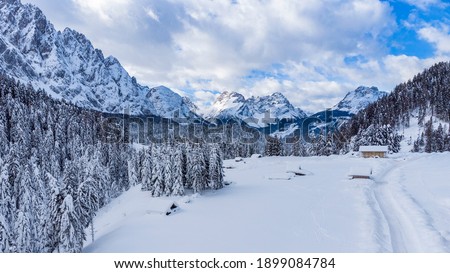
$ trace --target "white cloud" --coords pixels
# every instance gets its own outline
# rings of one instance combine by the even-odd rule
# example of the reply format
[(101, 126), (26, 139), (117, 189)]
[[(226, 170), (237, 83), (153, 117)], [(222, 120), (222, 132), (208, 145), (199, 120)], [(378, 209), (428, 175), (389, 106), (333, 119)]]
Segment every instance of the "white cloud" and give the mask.
[(146, 11), (147, 15), (154, 20), (158, 22), (159, 22), (159, 17), (156, 12), (151, 9), (152, 8), (147, 8)]
[[(303, 107), (304, 97), (296, 93), (311, 89), (303, 88), (304, 81), (309, 83), (324, 82), (333, 71), (327, 67), (337, 64), (342, 65), (342, 61), (347, 54), (369, 54), (369, 57), (379, 57), (384, 50), (383, 42), (395, 24), (388, 4), (377, 1), (354, 1), (340, 2), (314, 1), (246, 1), (235, 5), (228, 1), (202, 1), (183, 1), (185, 16), (181, 18), (185, 31), (173, 35), (173, 40), (179, 49), (177, 53), (178, 69), (172, 71), (177, 77), (189, 79), (190, 83), (189, 87), (221, 90), (237, 90), (246, 95), (264, 95), (276, 91), (282, 91), (294, 96), (289, 98)], [(245, 77), (253, 69), (271, 72), (273, 63), (288, 67), (303, 66), (304, 71), (295, 73), (284, 71), (291, 80), (279, 80), (275, 77), (265, 77), (248, 81)], [(315, 90), (319, 95), (331, 92), (330, 88)], [(210, 82), (195, 82), (195, 79), (210, 79)], [(303, 61), (308, 59), (308, 67)], [(308, 104), (311, 108), (319, 106)], [(336, 83), (332, 81), (335, 90)], [(314, 78), (307, 78), (306, 74)]]
[(426, 26), (420, 29), (418, 32), (421, 38), (434, 45), (437, 51), (438, 56), (439, 55), (446, 54), (450, 54), (450, 31), (449, 26), (445, 25), (441, 25), (439, 28), (431, 26)]
[(132, 2), (131, 0), (94, 0), (96, 1), (90, 0), (72, 0), (79, 8), (83, 12), (90, 15), (94, 14), (99, 17), (100, 20), (109, 25), (113, 24), (117, 20), (124, 17), (127, 13), (129, 6)]
[(402, 1), (409, 4), (409, 5), (417, 7), (422, 10), (428, 10), (430, 6), (442, 7), (440, 8), (444, 7), (449, 6), (449, 3), (444, 2), (446, 1), (438, 0), (404, 0)]
[(247, 92), (251, 95), (269, 95), (275, 92), (286, 92), (289, 88), (289, 81), (282, 81), (272, 77), (268, 77), (270, 78), (264, 78), (255, 82), (249, 89)]
[(212, 103), (213, 102), (214, 102), (218, 95), (213, 93), (209, 91), (198, 91), (194, 92), (194, 99), (196, 100), (196, 104), (199, 108), (199, 111), (202, 113), (206, 114), (208, 111)]

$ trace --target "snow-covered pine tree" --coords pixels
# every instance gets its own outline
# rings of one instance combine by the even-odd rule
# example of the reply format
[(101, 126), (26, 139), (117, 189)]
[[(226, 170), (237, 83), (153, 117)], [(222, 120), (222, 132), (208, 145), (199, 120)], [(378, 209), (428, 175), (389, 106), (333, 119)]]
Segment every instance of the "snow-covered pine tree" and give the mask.
[(190, 169), (189, 167), (191, 163), (191, 157), (188, 155), (192, 152), (192, 148), (188, 145), (184, 145), (180, 148), (182, 148), (182, 171), (183, 175), (182, 177), (183, 185), (185, 189), (192, 189), (192, 180), (190, 176)]
[(63, 181), (63, 186), (61, 192), (62, 202), (59, 207), (58, 216), (60, 218), (59, 223), (60, 224), (58, 238), (58, 252), (71, 253), (81, 252), (83, 242), (85, 239), (85, 234), (82, 221), (80, 218), (81, 207), (79, 207), (77, 191), (79, 184), (78, 175), (78, 171), (72, 163), (65, 166)]
[(136, 184), (142, 183), (143, 177), (144, 164), (145, 156), (145, 151), (144, 149), (140, 149), (137, 154), (137, 156), (135, 162), (135, 172), (137, 176), (137, 179), (138, 183)]
[(85, 238), (83, 229), (79, 220), (76, 213), (74, 202), (72, 195), (68, 193), (64, 198), (60, 208), (61, 217), (60, 224), (60, 232), (58, 238), (59, 239), (58, 246), (58, 252), (67, 253), (73, 253), (80, 252), (82, 248), (82, 243)]
[(16, 248), (17, 252), (24, 253), (28, 253), (35, 252), (35, 244), (37, 240), (36, 235), (35, 229), (33, 223), (37, 222), (34, 216), (35, 210), (32, 199), (34, 194), (32, 187), (32, 178), (31, 167), (28, 163), (23, 170), (21, 177), (20, 184), (20, 192), (18, 196), (17, 209), (17, 218), (15, 223), (16, 243)]
[(98, 190), (97, 195), (100, 208), (101, 207), (108, 203), (111, 199), (109, 187), (110, 180), (109, 173), (106, 166), (105, 167), (102, 163), (101, 155), (102, 157), (101, 148), (104, 144), (98, 143), (95, 148), (92, 157), (89, 161), (87, 168), (87, 172), (88, 174), (96, 184), (95, 186)]
[(93, 220), (96, 212), (99, 208), (99, 200), (98, 193), (100, 190), (96, 187), (98, 184), (97, 178), (94, 172), (91, 170), (87, 175), (86, 180), (80, 183), (78, 187), (77, 196), (77, 200), (80, 210), (79, 217), (82, 227), (85, 228), (90, 225), (91, 229), (91, 240), (94, 241), (94, 224)]
[(0, 253), (7, 253), (11, 251), (11, 242), (13, 238), (11, 237), (9, 225), (4, 217), (0, 211)]
[(155, 148), (153, 167), (155, 167), (154, 168), (152, 172), (152, 185), (153, 183), (152, 192), (152, 196), (156, 197), (160, 197), (164, 194), (165, 186), (165, 181), (164, 166), (163, 157), (161, 153), (161, 147), (159, 146)]
[(203, 176), (206, 182), (206, 185), (204, 186), (208, 187), (207, 183), (208, 184), (210, 180), (210, 161), (211, 145), (202, 145), (200, 151), (203, 158), (204, 165), (203, 172)]
[(139, 184), (139, 180), (138, 176), (139, 170), (139, 161), (138, 152), (137, 152), (133, 149), (131, 149), (129, 159), (127, 163), (128, 167), (128, 177), (130, 186), (134, 186), (138, 184)]
[(15, 250), (20, 253), (29, 253), (33, 252), (34, 246), (34, 240), (37, 238), (34, 238), (33, 230), (29, 213), (31, 212), (21, 208), (18, 212), (15, 227), (16, 238), (15, 239)]
[(167, 196), (171, 196), (172, 195), (174, 175), (173, 172), (174, 158), (173, 154), (174, 154), (173, 146), (169, 145), (164, 145), (162, 148), (162, 155), (161, 153), (163, 165), (164, 179), (164, 191), (163, 195)]
[(270, 156), (281, 156), (282, 154), (282, 144), (279, 138), (277, 137), (266, 136), (266, 142), (265, 155)]
[(19, 197), (22, 192), (21, 184), (23, 172), (21, 166), (26, 166), (26, 160), (20, 157), (21, 149), (20, 151), (18, 143), (15, 143), (10, 146), (9, 152), (6, 158), (6, 161), (8, 165), (8, 178), (7, 182), (9, 185), (5, 187), (8, 191), (9, 189), (11, 198), (9, 200), (10, 202), (5, 206), (6, 210), (4, 215), (10, 226), (10, 235), (13, 239), (11, 248), (11, 252), (17, 252), (16, 243), (17, 235), (16, 231), (15, 226), (17, 220), (19, 204)]
[(128, 167), (127, 160), (128, 156), (125, 147), (119, 143), (114, 143), (109, 145), (109, 153), (110, 155), (108, 164), (109, 168), (110, 177), (112, 186), (111, 189), (111, 197), (115, 198), (124, 191), (128, 190), (130, 186), (128, 178)]
[(209, 168), (209, 173), (210, 171), (209, 180), (209, 186), (210, 188), (215, 190), (223, 188), (223, 166), (222, 157), (220, 149), (217, 145), (213, 145), (210, 147)]
[(444, 152), (445, 150), (445, 141), (446, 135), (445, 137), (444, 129), (441, 123), (440, 122), (436, 131), (435, 131), (433, 135), (434, 135), (435, 151), (440, 152)]
[(425, 139), (425, 152), (429, 153), (433, 152), (433, 148), (435, 147), (435, 144), (433, 136), (433, 123), (431, 118), (429, 121), (425, 123), (425, 133), (424, 131)]
[(128, 176), (129, 171), (128, 170), (128, 163), (130, 152), (130, 148), (127, 144), (118, 143), (116, 147), (118, 151), (119, 156), (118, 160), (119, 166), (119, 177), (120, 189), (118, 193), (117, 192), (117, 196), (121, 194), (122, 192), (127, 191), (130, 189), (130, 180)]
[(36, 240), (35, 245), (33, 252), (48, 252), (48, 242), (49, 244), (48, 236), (49, 232), (47, 231), (51, 228), (50, 211), (50, 206), (49, 208), (50, 200), (49, 188), (50, 184), (47, 177), (46, 172), (42, 171), (42, 166), (46, 160), (40, 161), (37, 156), (33, 155), (33, 157), (36, 157), (36, 160), (31, 159), (32, 165), (32, 183), (33, 187), (32, 206), (34, 214), (34, 220), (33, 224), (35, 235)]
[(205, 188), (206, 190), (207, 182), (204, 176), (204, 169), (205, 167), (203, 154), (199, 147), (197, 145), (188, 156), (189, 158), (188, 162), (189, 174), (188, 176), (192, 183), (192, 188), (195, 194), (196, 193), (201, 193)]
[(402, 138), (393, 127), (389, 124), (378, 127), (376, 132), (377, 140), (375, 144), (380, 145), (386, 145), (388, 146), (390, 151), (397, 153), (400, 151), (400, 143), (402, 139)]
[(129, 182), (130, 186), (134, 186), (140, 183), (138, 181), (137, 169), (135, 163), (136, 165), (135, 155), (132, 155), (128, 161), (127, 163), (128, 167), (128, 172)]
[(326, 136), (324, 136), (324, 141), (323, 150), (321, 151), (321, 155), (325, 156), (329, 156), (333, 154), (335, 152), (335, 148), (334, 144), (330, 135)]
[(64, 198), (63, 194), (60, 187), (60, 181), (55, 178), (48, 172), (48, 181), (50, 185), (50, 193), (51, 195), (49, 207), (50, 214), (49, 218), (52, 225), (47, 229), (48, 235), (48, 251), (51, 253), (58, 251), (59, 247), (59, 238), (61, 227), (61, 208)]
[(37, 243), (36, 252), (50, 252), (53, 235), (53, 230), (52, 215), (51, 211), (52, 193), (53, 188), (56, 187), (57, 182), (55, 178), (50, 175), (52, 174), (48, 173), (41, 173), (41, 175), (38, 179), (38, 183), (42, 184), (39, 191), (36, 191), (38, 200), (34, 200), (34, 205), (36, 212), (37, 223), (33, 223), (36, 228)]
[(449, 126), (449, 130), (446, 134), (445, 141), (445, 151), (450, 151), (450, 128)]
[(7, 153), (9, 147), (9, 143), (7, 133), (7, 124), (8, 124), (6, 111), (0, 111), (0, 154), (0, 158), (5, 156)]
[(173, 171), (172, 175), (173, 179), (172, 191), (172, 195), (176, 196), (180, 196), (184, 195), (185, 190), (184, 192), (183, 177), (184, 177), (183, 170), (183, 153), (181, 145), (177, 145), (175, 149), (173, 157)]
[(9, 171), (9, 164), (3, 162), (0, 167), (0, 217), (2, 217), (2, 223), (0, 223), (5, 230), (4, 231), (2, 239), (2, 248), (0, 248), (1, 252), (8, 252), (10, 251), (14, 241), (12, 231), (12, 225), (15, 218), (15, 208), (16, 210), (13, 194), (13, 188), (10, 182)]
[(154, 168), (153, 163), (153, 155), (155, 151), (155, 147), (150, 147), (145, 150), (144, 157), (142, 175), (141, 190), (144, 191), (153, 191), (153, 173), (152, 173)]
[(122, 167), (120, 166), (121, 162), (120, 158), (120, 152), (118, 149), (117, 143), (113, 143), (115, 144), (110, 144), (108, 145), (109, 151), (109, 155), (110, 155), (108, 163), (108, 167), (111, 187), (110, 188), (110, 196), (113, 198), (117, 197), (120, 192), (122, 192), (122, 185), (121, 176)]

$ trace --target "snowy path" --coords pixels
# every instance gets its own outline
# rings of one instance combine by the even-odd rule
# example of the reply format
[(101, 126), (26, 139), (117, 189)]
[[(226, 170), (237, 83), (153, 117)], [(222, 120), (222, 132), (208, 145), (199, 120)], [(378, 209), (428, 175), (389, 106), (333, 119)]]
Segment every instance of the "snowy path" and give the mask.
[(375, 179), (374, 191), (374, 195), (379, 207), (383, 214), (389, 229), (391, 248), (393, 252), (447, 252), (446, 240), (433, 225), (432, 219), (428, 213), (406, 190), (401, 183), (406, 180), (404, 173), (403, 167), (415, 161), (397, 161), (389, 167)]

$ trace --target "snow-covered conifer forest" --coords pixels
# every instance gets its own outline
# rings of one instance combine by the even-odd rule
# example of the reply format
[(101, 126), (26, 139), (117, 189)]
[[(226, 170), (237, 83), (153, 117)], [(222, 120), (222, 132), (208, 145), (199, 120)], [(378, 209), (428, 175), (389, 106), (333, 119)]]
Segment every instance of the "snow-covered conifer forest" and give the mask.
[(44, 92), (35, 90), (6, 77), (0, 77), (0, 144), (1, 189), (0, 202), (0, 252), (81, 252), (86, 235), (86, 229), (91, 225), (97, 211), (122, 193), (139, 184), (142, 190), (151, 192), (151, 196), (182, 196), (187, 191), (199, 193), (207, 189), (217, 190), (223, 187), (222, 156), (220, 146), (213, 144), (166, 143), (136, 149), (131, 145), (120, 141), (120, 135), (115, 139), (101, 129), (110, 121), (97, 112), (84, 110), (64, 102), (52, 100)]

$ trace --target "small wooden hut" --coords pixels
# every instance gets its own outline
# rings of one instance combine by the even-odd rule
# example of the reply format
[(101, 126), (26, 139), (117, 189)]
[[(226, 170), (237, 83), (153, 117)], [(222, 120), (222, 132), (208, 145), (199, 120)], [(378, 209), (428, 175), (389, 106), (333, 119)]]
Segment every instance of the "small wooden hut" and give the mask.
[(386, 158), (387, 156), (388, 150), (388, 146), (360, 146), (359, 150), (360, 154), (363, 158)]

